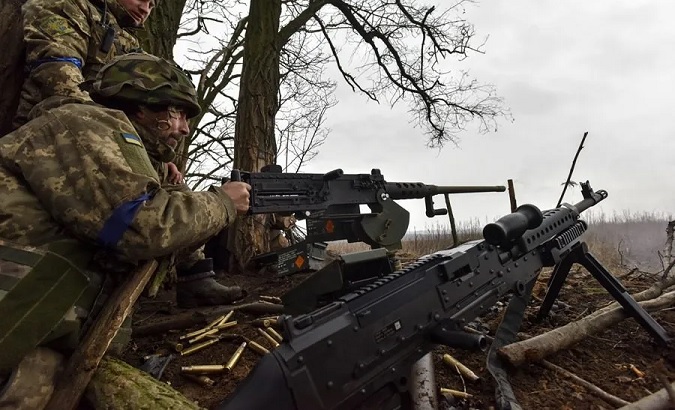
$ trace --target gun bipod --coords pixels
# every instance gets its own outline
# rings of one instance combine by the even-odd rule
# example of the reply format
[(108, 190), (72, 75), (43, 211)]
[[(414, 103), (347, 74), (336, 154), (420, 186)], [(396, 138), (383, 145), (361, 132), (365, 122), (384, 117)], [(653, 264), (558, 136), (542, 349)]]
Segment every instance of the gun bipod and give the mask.
[(623, 308), (626, 313), (633, 318), (655, 339), (664, 346), (670, 340), (665, 329), (657, 322), (639, 305), (620, 283), (588, 250), (587, 244), (582, 242), (572, 248), (570, 252), (555, 266), (547, 287), (547, 291), (537, 316), (537, 320), (542, 320), (550, 311), (557, 296), (574, 263), (578, 263), (588, 270), (591, 274), (610, 294)]

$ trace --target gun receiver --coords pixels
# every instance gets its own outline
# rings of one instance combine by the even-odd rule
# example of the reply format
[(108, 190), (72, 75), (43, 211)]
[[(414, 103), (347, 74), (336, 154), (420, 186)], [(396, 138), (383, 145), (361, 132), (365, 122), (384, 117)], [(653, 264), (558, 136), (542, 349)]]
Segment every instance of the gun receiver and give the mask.
[[(267, 408), (271, 402), (279, 409), (315, 409), (400, 408), (400, 398), (407, 394), (411, 366), (438, 344), (462, 348), (483, 348), (486, 341), (463, 333), (463, 326), (486, 312), (502, 297), (509, 294), (523, 295), (545, 266), (554, 266), (563, 277), (572, 262), (585, 263), (578, 255), (589, 255), (581, 237), (587, 226), (579, 217), (579, 213), (607, 197), (606, 191), (593, 192), (585, 183), (583, 201), (575, 205), (566, 205), (542, 213), (531, 204), (485, 227), (485, 240), (474, 241), (423, 257), (404, 269), (388, 274), (368, 285), (343, 295), (318, 309), (298, 316), (283, 316), (284, 342), (262, 360), (221, 409), (226, 410)], [(609, 273), (605, 271), (608, 281), (602, 283), (632, 316), (660, 342), (668, 341), (666, 333), (621, 287)], [(557, 294), (554, 288), (561, 276), (552, 278), (544, 304)], [(382, 397), (393, 399), (385, 405), (379, 401)]]

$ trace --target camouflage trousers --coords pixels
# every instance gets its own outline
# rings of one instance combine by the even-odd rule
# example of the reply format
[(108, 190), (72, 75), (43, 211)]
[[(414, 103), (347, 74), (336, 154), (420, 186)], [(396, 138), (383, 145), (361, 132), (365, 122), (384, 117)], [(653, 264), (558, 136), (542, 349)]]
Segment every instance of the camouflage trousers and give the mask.
[(38, 347), (25, 356), (6, 381), (3, 387), (2, 382), (0, 378), (0, 410), (42, 410), (47, 404), (53, 392), (55, 383), (63, 367), (65, 360), (63, 355), (48, 348)]

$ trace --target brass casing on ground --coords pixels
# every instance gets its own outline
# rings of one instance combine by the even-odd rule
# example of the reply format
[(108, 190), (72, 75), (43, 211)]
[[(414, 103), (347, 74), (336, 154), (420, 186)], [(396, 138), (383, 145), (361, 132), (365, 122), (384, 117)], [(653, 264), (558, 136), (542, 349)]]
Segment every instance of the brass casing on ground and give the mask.
[(238, 361), (247, 345), (246, 341), (241, 343), (241, 344), (234, 353), (230, 359), (225, 366), (226, 371), (231, 371)]

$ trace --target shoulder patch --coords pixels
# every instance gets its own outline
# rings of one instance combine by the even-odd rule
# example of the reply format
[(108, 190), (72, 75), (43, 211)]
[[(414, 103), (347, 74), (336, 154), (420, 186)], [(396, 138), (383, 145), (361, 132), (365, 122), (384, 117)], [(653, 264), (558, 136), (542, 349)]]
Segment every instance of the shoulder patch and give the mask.
[(123, 138), (126, 143), (133, 144), (138, 146), (143, 147), (143, 145), (141, 139), (136, 135), (129, 133), (121, 133), (122, 138)]
[(53, 36), (59, 36), (71, 33), (75, 31), (73, 27), (69, 24), (68, 20), (61, 16), (53, 15), (43, 20), (39, 23), (39, 27), (43, 33)]

